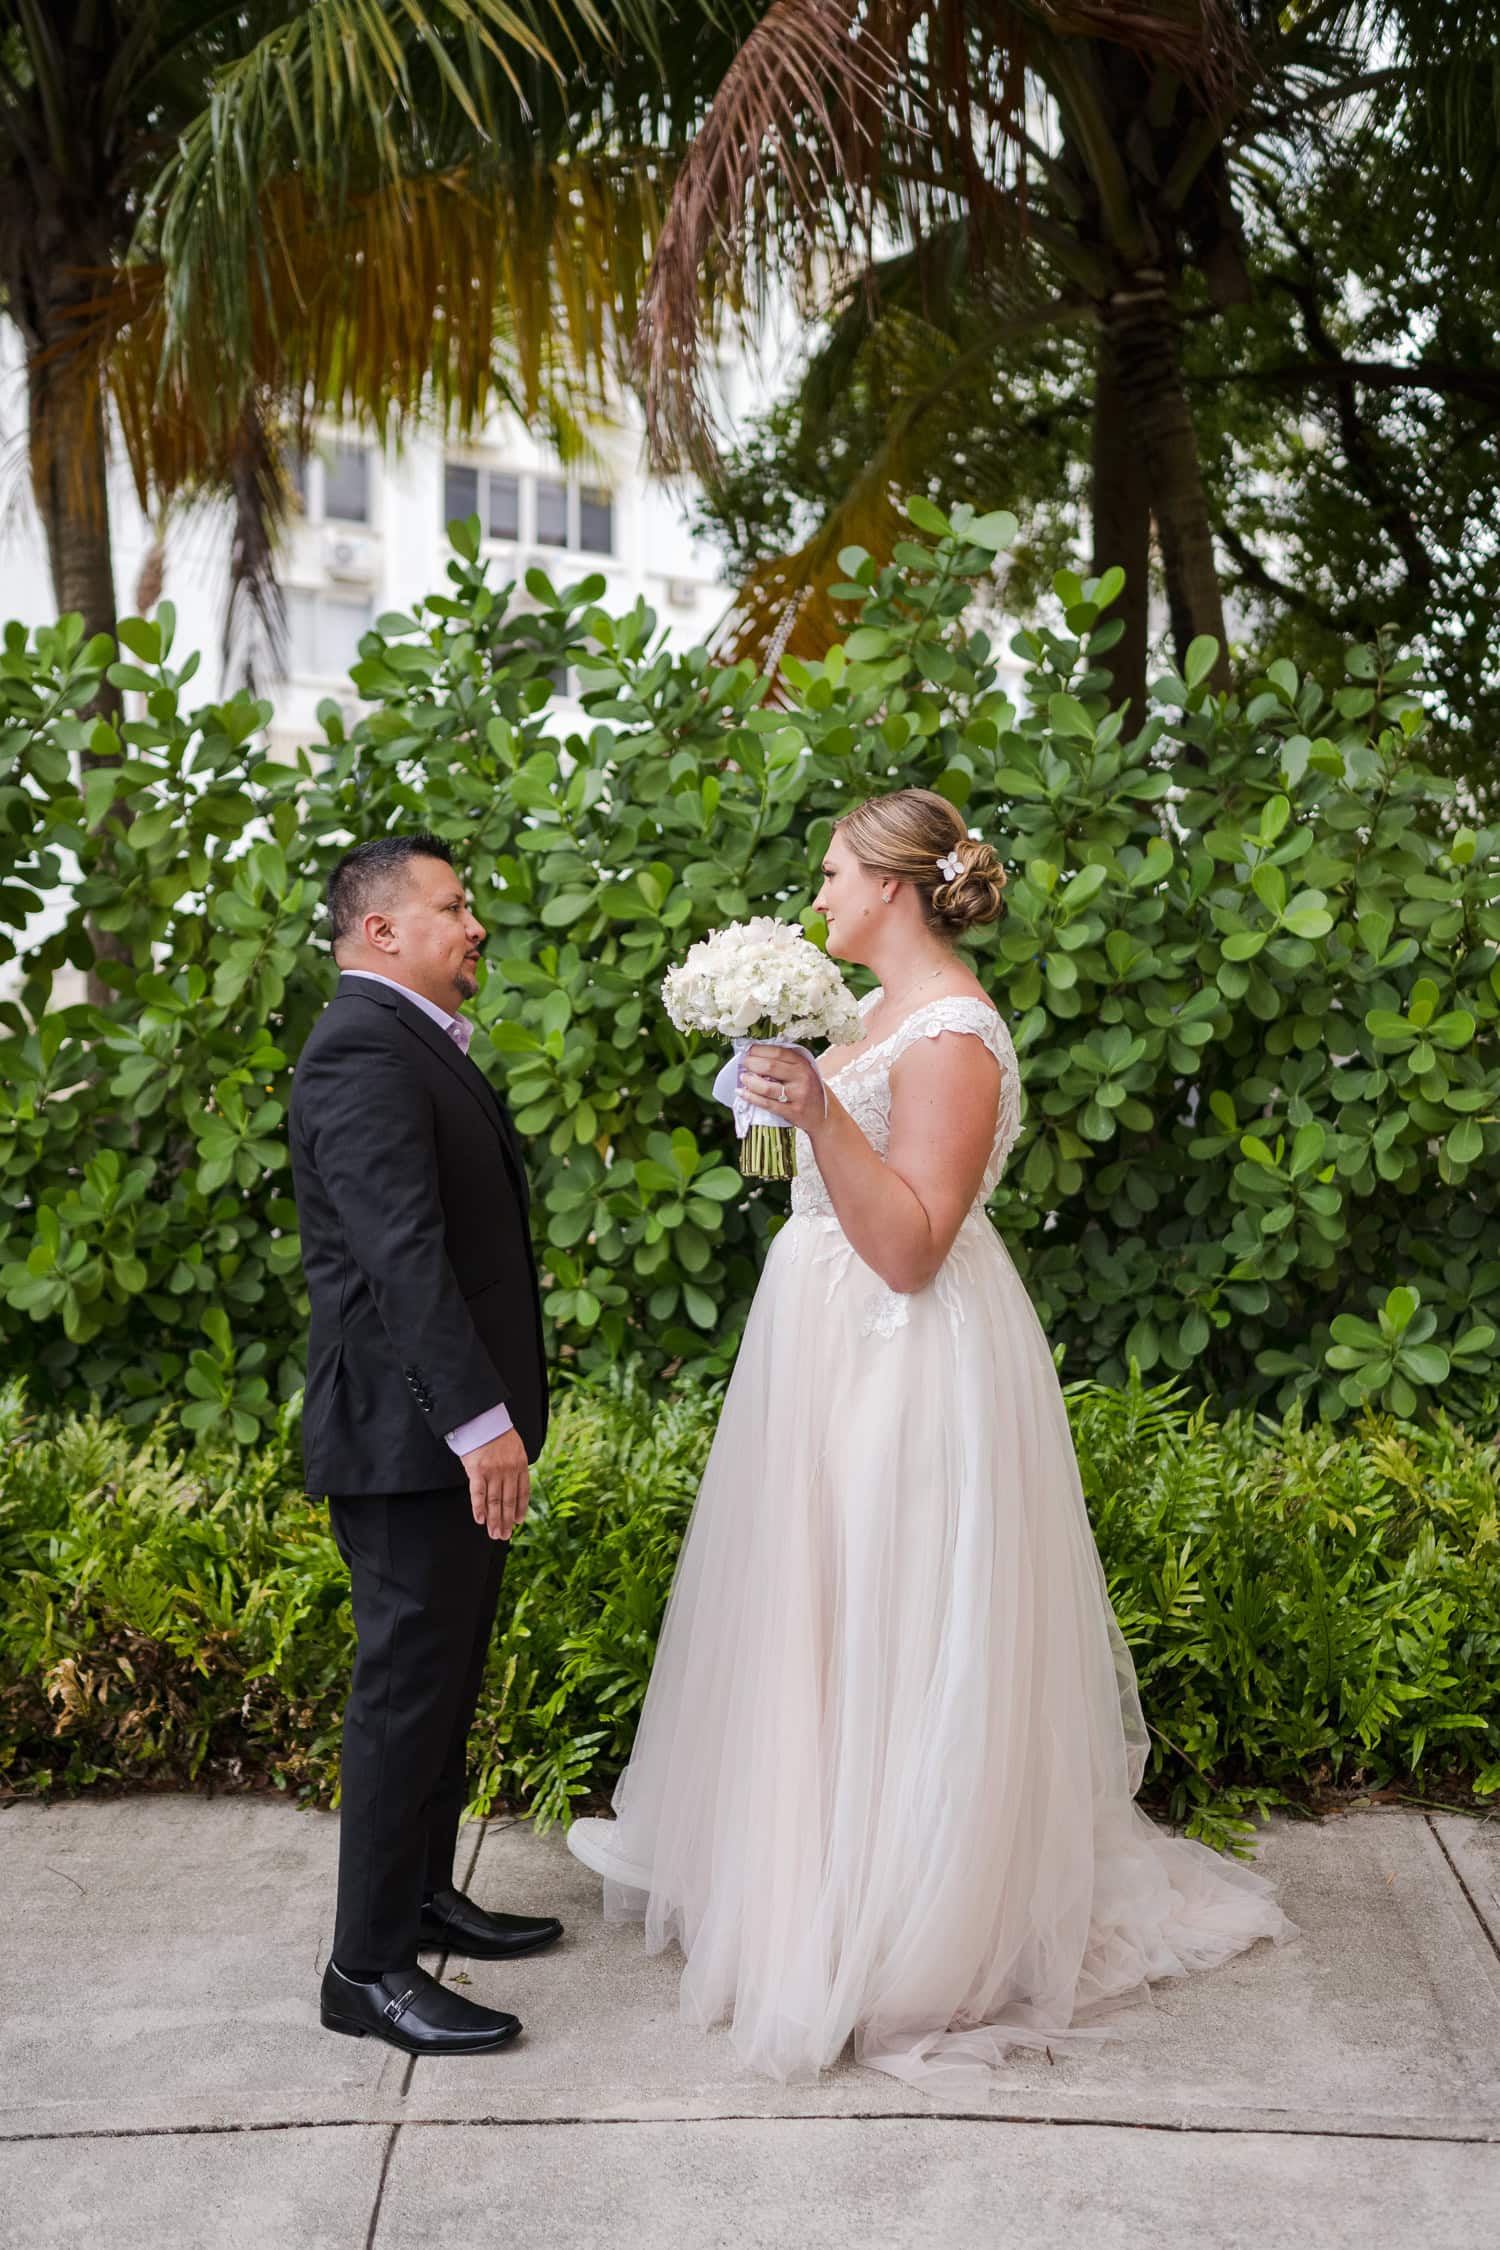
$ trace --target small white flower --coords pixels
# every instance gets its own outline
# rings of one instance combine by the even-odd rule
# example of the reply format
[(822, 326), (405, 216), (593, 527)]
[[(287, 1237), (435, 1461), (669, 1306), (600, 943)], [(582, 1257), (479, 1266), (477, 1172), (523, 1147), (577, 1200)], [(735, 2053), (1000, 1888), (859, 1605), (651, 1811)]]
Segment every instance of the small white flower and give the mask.
[(938, 858), (936, 863), (948, 882), (956, 881), (963, 871), (963, 863), (956, 849), (951, 852)]

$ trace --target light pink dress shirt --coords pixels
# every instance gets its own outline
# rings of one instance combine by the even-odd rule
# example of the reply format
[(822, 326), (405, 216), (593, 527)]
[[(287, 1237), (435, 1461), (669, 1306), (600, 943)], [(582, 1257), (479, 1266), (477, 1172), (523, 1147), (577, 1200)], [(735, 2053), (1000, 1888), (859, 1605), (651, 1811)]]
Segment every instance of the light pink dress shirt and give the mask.
[[(368, 971), (342, 970), (341, 975), (362, 977), (398, 992), (445, 1031), (462, 1053), (467, 1055), (473, 1028), (466, 1019), (452, 1015), (419, 993), (393, 979)], [(512, 1416), (503, 1402), (446, 1433), (446, 1442), (452, 1451), (461, 1456), (490, 1442), (513, 1426)]]

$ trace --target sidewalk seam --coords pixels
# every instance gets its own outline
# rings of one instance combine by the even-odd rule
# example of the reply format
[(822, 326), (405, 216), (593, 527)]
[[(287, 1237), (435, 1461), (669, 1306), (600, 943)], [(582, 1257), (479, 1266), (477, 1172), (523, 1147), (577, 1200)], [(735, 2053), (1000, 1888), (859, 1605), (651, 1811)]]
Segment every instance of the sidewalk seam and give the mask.
[[(463, 1880), (456, 1887), (461, 1891), (467, 1891), (473, 1879), (485, 1833), (485, 1824), (475, 1823), (478, 1832)], [(397, 2091), (398, 2098), (404, 2102), (410, 2090), (420, 2056), (412, 2054), (407, 2057), (406, 2067)], [(452, 1957), (451, 1949), (445, 1947), (442, 1951), (434, 1974), (441, 1983)]]
[(373, 2250), (387, 2180), (395, 2145), (401, 2126), (399, 2122), (390, 2126), (382, 2161), (365, 2240), (365, 2250)]
[(1457, 1864), (1431, 1814), (1424, 1814), (1423, 1817), (1467, 1903), (1481, 1932), (1497, 1960), (1500, 1961), (1500, 1944), (1480, 1908), (1467, 1880)]
[[(1240, 2134), (1244, 2137), (1500, 2146), (1500, 2127), (1441, 2133), (1369, 2128), (1343, 2129), (1270, 2124), (1250, 2125), (1232, 2121), (1167, 2122), (1134, 2118), (985, 2112), (950, 2110), (797, 2113), (723, 2112), (709, 2116), (603, 2117), (586, 2114), (552, 2117), (486, 2115), (463, 2118), (409, 2116), (390, 2123), (366, 2250), (374, 2243), (374, 2226), (398, 2134), (406, 2128), (440, 2129), (664, 2128), (745, 2124), (782, 2125), (917, 2122), (1097, 2129), (1189, 2135)], [(0, 2134), (0, 2145), (146, 2138), (211, 2137), (241, 2134), (367, 2129), (384, 2121), (350, 2117), (318, 2120), (292, 2119), (204, 2125), (78, 2128), (61, 2131)]]

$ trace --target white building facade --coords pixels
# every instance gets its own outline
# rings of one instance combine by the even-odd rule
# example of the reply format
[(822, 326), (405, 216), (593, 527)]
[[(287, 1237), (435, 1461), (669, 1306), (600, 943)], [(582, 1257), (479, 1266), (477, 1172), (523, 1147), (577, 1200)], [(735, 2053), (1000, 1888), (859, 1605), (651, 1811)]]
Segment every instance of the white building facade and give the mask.
[(383, 451), (347, 432), (330, 430), (314, 454), (294, 470), (302, 509), (291, 526), (280, 570), (288, 611), (288, 677), (276, 694), (275, 736), (283, 745), (317, 738), (316, 705), (325, 695), (352, 704), (347, 674), (361, 635), (384, 610), (405, 610), (423, 594), (444, 590), (450, 520), (477, 514), (493, 583), (520, 578), (537, 566), (559, 587), (596, 572), (605, 580), (602, 607), (620, 612), (643, 597), (673, 641), (685, 646), (713, 634), (732, 600), (715, 552), (691, 536), (681, 496), (644, 471), (638, 432), (625, 427), (599, 435), (587, 467), (566, 467), (515, 420), (498, 418), (478, 441), (444, 443), (435, 433)]
[[(361, 708), (348, 676), (361, 636), (380, 615), (447, 588), (448, 520), (477, 512), (492, 584), (520, 578), (535, 564), (559, 587), (596, 572), (604, 578), (603, 607), (624, 611), (642, 596), (673, 639), (685, 647), (712, 635), (732, 602), (716, 552), (691, 536), (684, 496), (645, 472), (639, 422), (622, 415), (614, 426), (593, 431), (588, 466), (565, 466), (512, 416), (496, 416), (478, 439), (447, 443), (434, 428), (383, 448), (350, 429), (328, 425), (307, 457), (290, 465), (299, 505), (286, 529), (277, 567), (287, 606), (286, 677), (256, 681), (273, 708), (268, 744), (281, 758), (325, 739), (316, 707), (331, 696), (351, 723)], [(176, 669), (196, 650), (201, 664), (185, 695), (189, 706), (217, 702), (243, 684), (238, 664), (225, 677), (220, 648), (229, 584), (231, 519), (223, 503), (175, 512), (159, 527), (143, 513), (118, 448), (110, 470), (111, 534), (118, 614), (137, 613), (142, 574), (160, 544), (161, 595), (175, 606), (177, 621), (170, 662)], [(14, 330), (0, 329), (0, 615), (34, 629), (57, 618), (44, 534), (31, 497), (25, 450), (24, 398)], [(31, 919), (22, 943), (36, 943), (56, 920), (62, 903)], [(81, 997), (83, 979), (64, 974), (58, 997)], [(582, 716), (565, 690), (559, 698), (563, 723)], [(0, 968), (0, 991), (15, 987), (17, 964)]]
[[(593, 430), (587, 466), (565, 466), (513, 416), (497, 415), (478, 439), (446, 442), (434, 428), (382, 447), (352, 430), (327, 425), (307, 459), (291, 464), (299, 502), (277, 561), (288, 617), (287, 677), (260, 683), (276, 709), (271, 733), (278, 749), (321, 739), (315, 708), (326, 696), (357, 709), (348, 676), (361, 636), (383, 611), (408, 609), (423, 594), (445, 590), (449, 519), (477, 512), (493, 582), (520, 577), (535, 564), (559, 585), (597, 571), (605, 580), (603, 607), (620, 611), (643, 597), (675, 642), (687, 646), (714, 633), (732, 601), (716, 551), (691, 536), (684, 495), (646, 472), (638, 413), (631, 404), (611, 426)], [(199, 650), (203, 661), (189, 693), (194, 701), (215, 701), (241, 683), (224, 675), (219, 652), (229, 583), (230, 518), (220, 505), (175, 513), (161, 529), (162, 592), (178, 612), (172, 662)], [(28, 489), (20, 383), (12, 330), (0, 414), (0, 444), (7, 467), (0, 513), (0, 615), (35, 627), (56, 617), (45, 543)], [(140, 574), (159, 532), (143, 513), (118, 453), (110, 477), (111, 527), (119, 614), (136, 610)]]

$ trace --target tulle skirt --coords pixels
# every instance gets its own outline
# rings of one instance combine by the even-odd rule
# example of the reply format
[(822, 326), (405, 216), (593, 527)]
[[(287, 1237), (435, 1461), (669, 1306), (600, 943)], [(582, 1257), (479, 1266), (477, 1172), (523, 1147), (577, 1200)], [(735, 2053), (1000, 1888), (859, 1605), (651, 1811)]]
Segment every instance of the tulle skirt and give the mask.
[(793, 1216), (772, 1243), (681, 1552), (631, 1760), (613, 1795), (615, 1819), (575, 1821), (569, 1847), (603, 1878), (606, 1917), (643, 1919), (647, 1948), (682, 1947), (682, 2013), (701, 2027), (724, 2022), (744, 2063), (782, 2082), (813, 2077), (853, 2042), (855, 2060), (960, 2100), (987, 2088), (1007, 2048), (1083, 2046), (1118, 2031), (1109, 2020), (1157, 1980), (1215, 1966), (1256, 1942), (1295, 1935), (1264, 1875), (1156, 1827), (1133, 1802), (1148, 1748), (1133, 1665), (1110, 1604), (1084, 1501), (1059, 1381), (1038, 1319), (1001, 1238), (977, 1211), (929, 1289), (893, 1297), (827, 1216)]

